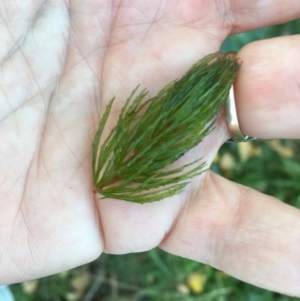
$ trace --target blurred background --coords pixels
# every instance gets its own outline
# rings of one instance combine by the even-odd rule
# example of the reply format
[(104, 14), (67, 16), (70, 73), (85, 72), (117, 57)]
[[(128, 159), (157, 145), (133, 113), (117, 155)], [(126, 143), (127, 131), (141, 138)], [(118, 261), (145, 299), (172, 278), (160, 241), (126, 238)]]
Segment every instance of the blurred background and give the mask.
[[(99, 259), (91, 263), (72, 270), (48, 277), (10, 286), (16, 301), (161, 301), (175, 301), (179, 300), (192, 301), (244, 301), (290, 301), (299, 299), (285, 296), (255, 287), (237, 280), (224, 273), (209, 266), (168, 254), (158, 249), (144, 253), (116, 256), (103, 254)], [(300, 155), (300, 142), (287, 140), (269, 140), (235, 144), (225, 144), (219, 152), (212, 166), (212, 170), (234, 181), (254, 188), (264, 193), (272, 195), (287, 203), (300, 208)], [(258, 30), (229, 37), (222, 46), (223, 51), (237, 51), (244, 45), (253, 41), (283, 35), (300, 34), (300, 18), (291, 22), (281, 25), (263, 28)]]

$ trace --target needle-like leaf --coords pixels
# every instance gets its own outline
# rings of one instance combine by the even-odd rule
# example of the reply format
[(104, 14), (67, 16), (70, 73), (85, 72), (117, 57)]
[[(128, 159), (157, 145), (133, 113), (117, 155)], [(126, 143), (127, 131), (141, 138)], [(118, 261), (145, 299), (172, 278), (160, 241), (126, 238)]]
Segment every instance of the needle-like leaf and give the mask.
[(182, 155), (201, 142), (212, 131), (216, 116), (227, 99), (230, 87), (235, 79), (239, 69), (239, 64), (232, 53), (227, 54), (215, 53), (207, 56), (196, 63), (191, 68), (182, 78), (167, 85), (154, 97), (146, 99), (147, 91), (138, 92), (138, 87), (130, 95), (120, 113), (117, 123), (103, 143), (101, 145), (101, 138), (113, 104), (113, 99), (108, 105), (101, 120), (98, 131), (95, 137), (93, 149), (93, 177), (95, 191), (107, 198), (112, 198), (141, 203), (156, 201), (180, 193), (192, 178), (202, 173), (205, 169), (205, 162), (199, 163), (199, 159), (179, 167), (170, 168), (171, 164), (178, 160)]

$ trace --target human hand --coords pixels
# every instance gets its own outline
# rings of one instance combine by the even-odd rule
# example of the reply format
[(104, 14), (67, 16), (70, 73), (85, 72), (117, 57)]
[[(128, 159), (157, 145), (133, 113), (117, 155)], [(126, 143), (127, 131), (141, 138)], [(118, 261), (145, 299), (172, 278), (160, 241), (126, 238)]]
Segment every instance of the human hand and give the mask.
[[(18, 282), (59, 272), (93, 260), (103, 252), (118, 254), (143, 251), (159, 246), (169, 252), (209, 264), (243, 280), (268, 289), (290, 294), (300, 295), (300, 270), (299, 261), (300, 215), (299, 211), (270, 197), (228, 181), (210, 172), (194, 180), (181, 195), (155, 203), (142, 205), (114, 200), (100, 200), (93, 193), (91, 173), (91, 148), (100, 117), (108, 101), (115, 95), (120, 106), (134, 88), (139, 84), (153, 94), (170, 81), (181, 76), (195, 61), (209, 53), (217, 51), (227, 35), (289, 20), (300, 16), (299, 1), (274, 1), (270, 7), (263, 1), (197, 1), (193, 0), (165, 1), (160, 0), (144, 1), (139, 0), (118, 2), (90, 0), (84, 1), (6, 1), (0, 6), (2, 21), (0, 29), (2, 44), (0, 51), (1, 62), (0, 133), (1, 140), (0, 157), (1, 174), (0, 209), (0, 283)], [(243, 133), (262, 138), (299, 138), (298, 110), (300, 94), (299, 89), (299, 52), (300, 36), (295, 36), (254, 43), (244, 48), (238, 55), (244, 63), (235, 85), (237, 107)], [(186, 159), (202, 157), (210, 164), (219, 146), (229, 137), (224, 116), (219, 121), (219, 127), (199, 147), (186, 155)], [(273, 72), (280, 67), (280, 74)]]

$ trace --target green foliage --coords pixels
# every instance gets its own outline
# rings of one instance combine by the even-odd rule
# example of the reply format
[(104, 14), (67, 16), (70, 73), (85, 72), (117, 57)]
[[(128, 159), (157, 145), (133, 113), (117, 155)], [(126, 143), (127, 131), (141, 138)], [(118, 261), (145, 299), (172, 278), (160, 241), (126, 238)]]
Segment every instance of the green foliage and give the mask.
[(167, 168), (179, 159), (182, 155), (201, 142), (208, 134), (212, 130), (216, 115), (224, 104), (227, 98), (230, 87), (238, 72), (239, 65), (232, 52), (227, 55), (216, 53), (207, 56), (195, 64), (182, 78), (167, 85), (156, 96), (145, 101), (146, 91), (137, 92), (137, 88), (133, 91), (122, 109), (117, 123), (101, 146), (100, 141), (113, 104), (113, 99), (107, 106), (94, 141), (93, 160), (93, 177), (95, 190), (106, 197), (142, 203), (156, 201), (177, 194), (188, 184), (188, 180), (202, 173), (204, 169), (205, 163), (196, 160), (180, 167)]
[[(258, 140), (253, 142), (248, 142), (251, 147), (259, 151), (259, 154), (250, 156), (247, 160), (243, 159), (242, 151), (240, 146), (236, 144), (227, 144), (223, 145), (219, 152), (221, 159), (224, 154), (229, 153), (232, 155), (235, 161), (229, 173), (221, 169), (219, 162), (213, 164), (212, 169), (216, 172), (225, 176), (236, 182), (273, 196), (300, 209), (300, 159), (292, 154), (299, 152), (300, 148), (300, 142), (291, 140), (272, 140), (268, 141)], [(280, 149), (274, 148), (273, 141), (278, 142)], [(283, 153), (285, 149), (286, 154)]]
[(300, 34), (300, 19), (296, 19), (287, 23), (274, 26), (270, 26), (247, 32), (240, 33), (235, 35), (229, 36), (224, 42), (221, 49), (225, 52), (230, 51), (238, 51), (245, 45), (254, 41), (281, 36), (288, 35), (296, 34)]

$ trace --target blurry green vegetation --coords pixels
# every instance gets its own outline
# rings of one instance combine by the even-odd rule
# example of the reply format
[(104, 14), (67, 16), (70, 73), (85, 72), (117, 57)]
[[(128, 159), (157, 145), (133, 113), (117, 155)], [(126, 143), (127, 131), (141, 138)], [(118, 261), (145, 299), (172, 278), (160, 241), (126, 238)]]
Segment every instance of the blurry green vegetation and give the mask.
[(237, 51), (241, 49), (245, 45), (253, 41), (261, 40), (274, 37), (295, 34), (300, 34), (300, 18), (292, 21), (285, 24), (267, 27), (262, 28), (252, 31), (244, 33), (233, 35), (227, 38), (224, 42), (221, 48), (223, 52), (232, 51)]
[[(239, 281), (209, 266), (168, 254), (158, 249), (144, 253), (115, 256), (103, 254), (99, 259), (91, 263), (64, 273), (21, 284), (12, 285), (11, 287), (17, 301), (117, 301), (175, 301), (179, 300), (192, 301), (230, 301), (234, 300), (243, 301), (292, 301), (297, 299), (270, 292)], [(296, 156), (300, 150), (300, 141), (275, 140), (273, 141), (256, 141), (248, 143), (232, 144), (225, 144), (221, 149), (212, 167), (214, 171), (232, 180), (254, 188), (267, 194), (272, 195), (284, 201), (300, 208), (300, 158)], [(245, 44), (255, 40), (268, 38), (281, 35), (300, 33), (300, 19), (286, 24), (262, 29), (229, 37), (222, 46), (224, 51), (238, 50)]]

